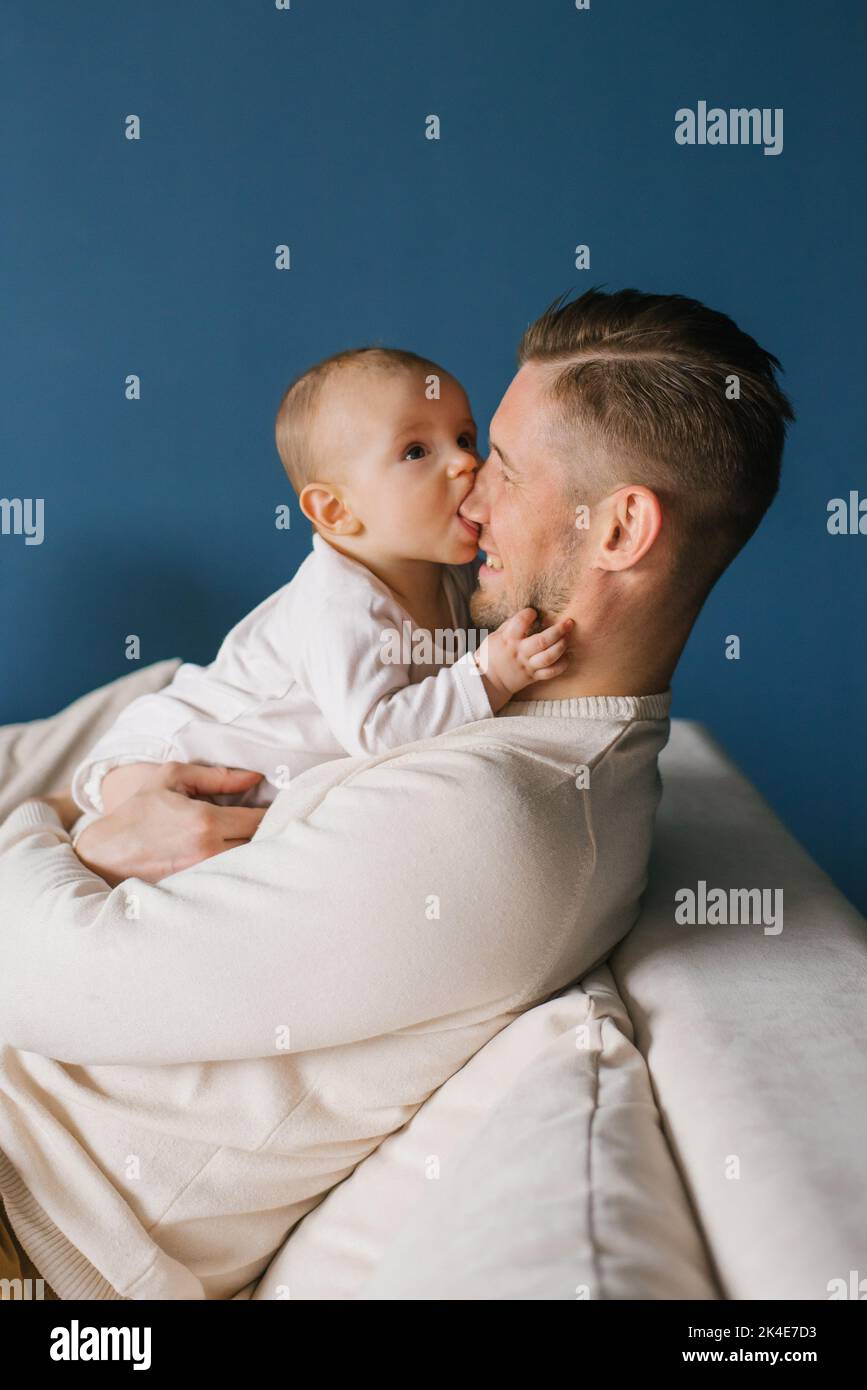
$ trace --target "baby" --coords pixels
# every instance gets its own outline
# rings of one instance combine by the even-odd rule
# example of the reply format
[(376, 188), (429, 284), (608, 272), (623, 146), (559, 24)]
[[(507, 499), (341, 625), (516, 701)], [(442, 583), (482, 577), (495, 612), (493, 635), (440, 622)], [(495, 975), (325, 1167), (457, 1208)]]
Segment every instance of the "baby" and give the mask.
[(230, 631), (209, 667), (183, 663), (167, 688), (132, 701), (75, 771), (72, 794), (84, 813), (74, 828), (75, 841), (88, 823), (154, 781), (154, 765), (175, 761), (247, 768), (263, 775), (244, 796), (217, 798), (264, 806), (298, 774), (329, 759), (374, 754), (492, 716), (523, 686), (561, 674), (569, 618), (530, 636), (536, 613), (525, 608), (476, 646), (468, 637), (470, 596), (476, 584), (479, 527), (458, 511), (473, 487), (480, 454), (468, 397), (456, 379), (412, 352), (375, 347), (345, 351), (318, 363), (292, 382), (280, 402), (275, 429), (278, 452), (303, 512), (314, 527), (313, 548), (290, 581), (261, 603)]

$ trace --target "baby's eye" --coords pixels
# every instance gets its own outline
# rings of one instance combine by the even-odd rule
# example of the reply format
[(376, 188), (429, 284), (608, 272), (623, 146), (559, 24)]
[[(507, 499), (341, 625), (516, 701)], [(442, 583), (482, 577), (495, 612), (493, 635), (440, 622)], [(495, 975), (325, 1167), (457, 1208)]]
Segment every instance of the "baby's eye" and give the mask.
[[(476, 444), (474, 435), (470, 433), (464, 432), (458, 438), (458, 442), (461, 447), (471, 452), (475, 452)], [(467, 442), (461, 444), (462, 440)]]
[[(403, 457), (406, 458), (407, 456), (415, 451), (421, 451), (422, 456), (425, 451), (425, 447), (419, 444), (415, 444), (408, 447)], [(416, 459), (411, 461), (417, 461)]]

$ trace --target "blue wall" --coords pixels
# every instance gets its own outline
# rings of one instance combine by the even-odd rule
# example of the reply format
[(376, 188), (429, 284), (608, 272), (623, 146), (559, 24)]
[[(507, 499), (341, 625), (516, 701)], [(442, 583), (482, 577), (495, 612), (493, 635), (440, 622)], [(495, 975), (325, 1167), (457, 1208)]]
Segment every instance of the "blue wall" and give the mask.
[[(782, 495), (708, 603), (676, 677), (674, 714), (704, 720), (841, 887), (867, 910), (867, 857), (864, 853), (865, 537), (827, 534), (827, 500), (867, 486), (864, 462), (863, 25), (858, 2), (731, 0), (725, 7), (647, 0), (595, 0), (584, 14), (569, 0), (293, 0), (289, 11), (255, 0), (92, 0), (84, 7), (43, 0), (3, 7), (0, 95), (4, 210), (0, 232), (3, 319), (0, 496), (45, 498), (47, 534), (41, 547), (0, 535), (0, 721), (37, 717), (127, 669), (125, 634), (141, 634), (143, 663), (174, 654), (207, 662), (228, 626), (293, 572), (310, 541), (296, 510), (291, 533), (274, 530), (274, 506), (292, 500), (272, 442), (273, 413), (288, 378), (321, 355), (375, 338), (434, 356), (465, 381), (483, 432), (512, 374), (519, 333), (560, 290), (596, 283), (694, 295), (725, 311), (781, 358), (799, 418), (786, 457)], [(753, 147), (678, 147), (673, 112), (703, 99), (716, 105), (784, 108), (784, 152), (774, 158)], [(142, 401), (124, 400), (126, 374), (142, 376)], [(741, 661), (724, 659), (726, 634), (742, 636)], [(290, 244), (292, 270), (274, 269), (276, 244)], [(591, 270), (573, 268), (576, 244), (591, 245)], [(441, 117), (440, 142), (423, 138), (428, 113)], [(123, 137), (127, 114), (141, 117), (141, 141)]]

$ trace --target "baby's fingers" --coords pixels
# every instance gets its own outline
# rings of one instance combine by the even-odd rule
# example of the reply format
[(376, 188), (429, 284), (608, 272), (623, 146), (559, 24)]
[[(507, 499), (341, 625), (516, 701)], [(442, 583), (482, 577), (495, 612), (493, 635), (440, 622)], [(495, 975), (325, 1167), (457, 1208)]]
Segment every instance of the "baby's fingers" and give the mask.
[(528, 661), (548, 649), (553, 645), (564, 640), (574, 625), (574, 619), (567, 617), (557, 621), (545, 629), (524, 639), (523, 654)]
[(536, 673), (536, 680), (541, 681), (548, 680), (559, 675), (564, 674), (567, 670), (569, 665), (568, 660), (564, 659), (552, 666), (541, 669)]
[(527, 635), (537, 617), (537, 611), (532, 608), (525, 608), (517, 611), (503, 625), (503, 633), (519, 640), (527, 640)]
[(525, 664), (535, 672), (552, 666), (563, 654), (566, 647), (566, 639), (562, 638), (554, 642), (544, 650), (531, 657)]
[(538, 634), (538, 638), (544, 646), (548, 646), (567, 636), (574, 624), (574, 618), (566, 617), (555, 622)]

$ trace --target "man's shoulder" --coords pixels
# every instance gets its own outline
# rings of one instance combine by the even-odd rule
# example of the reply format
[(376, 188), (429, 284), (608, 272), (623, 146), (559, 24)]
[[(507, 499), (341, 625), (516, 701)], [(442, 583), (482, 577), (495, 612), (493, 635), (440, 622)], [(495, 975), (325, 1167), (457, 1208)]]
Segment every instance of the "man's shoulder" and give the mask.
[(375, 756), (353, 760), (355, 767), (346, 775), (363, 779), (367, 785), (388, 781), (396, 788), (425, 784), (425, 797), (475, 804), (496, 798), (501, 807), (505, 799), (521, 800), (574, 777), (570, 746), (560, 748), (548, 738), (533, 738), (514, 729), (514, 721), (491, 718), (470, 723), (436, 736), (395, 747)]
[(391, 798), (397, 820), (415, 801), (427, 807), (424, 816), (435, 816), (440, 808), (467, 827), (482, 817), (492, 828), (512, 821), (559, 836), (559, 822), (569, 823), (575, 835), (614, 816), (629, 821), (633, 811), (642, 818), (658, 799), (657, 755), (666, 740), (662, 725), (654, 738), (636, 726), (634, 739), (631, 726), (603, 720), (574, 721), (575, 728), (555, 730), (548, 718), (494, 718), (475, 722), (431, 739), (416, 741), (372, 758), (356, 759), (349, 775), (364, 789), (382, 788), (386, 806)]
[[(647, 778), (656, 779), (656, 754), (665, 737), (639, 739), (637, 748), (631, 748), (628, 726), (602, 720), (569, 721), (509, 717), (479, 720), (431, 738), (418, 740), (375, 754), (339, 758), (306, 772), (294, 781), (302, 803), (317, 803), (342, 790), (357, 792), (371, 814), (393, 819), (397, 825), (433, 818), (444, 809), (456, 820), (472, 822), (480, 816), (500, 821), (520, 808), (525, 817), (529, 808), (555, 807), (580, 796), (584, 815), (593, 803), (617, 802), (632, 788), (638, 790)], [(619, 765), (611, 774), (597, 775), (612, 759)]]
[(499, 717), (495, 716), (471, 722), (432, 737), (415, 741), (390, 750), (367, 761), (395, 760), (403, 766), (436, 765), (444, 761), (459, 759), (476, 775), (503, 767), (525, 767), (529, 762), (540, 776), (557, 775), (589, 762), (596, 764), (621, 742), (629, 742), (629, 721), (594, 719), (559, 719), (547, 717)]
[(450, 795), (489, 783), (503, 784), (518, 777), (518, 770), (527, 760), (527, 751), (517, 742), (499, 731), (494, 720), (484, 720), (432, 738), (416, 740), (373, 754), (351, 755), (332, 759), (309, 769), (292, 781), (295, 787), (319, 788), (324, 795), (343, 786), (362, 786), (367, 789), (389, 785), (408, 787), (409, 783), (429, 782), (428, 793)]

